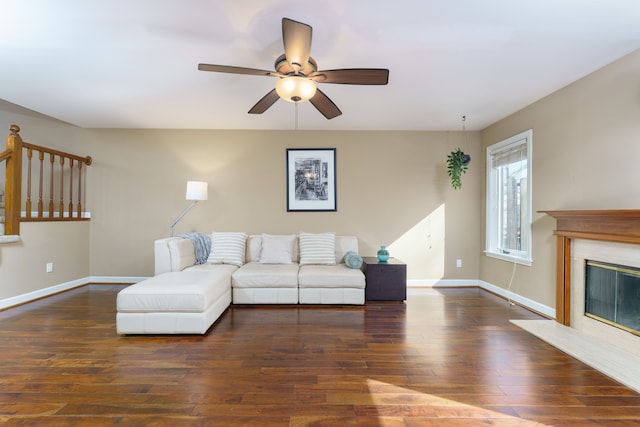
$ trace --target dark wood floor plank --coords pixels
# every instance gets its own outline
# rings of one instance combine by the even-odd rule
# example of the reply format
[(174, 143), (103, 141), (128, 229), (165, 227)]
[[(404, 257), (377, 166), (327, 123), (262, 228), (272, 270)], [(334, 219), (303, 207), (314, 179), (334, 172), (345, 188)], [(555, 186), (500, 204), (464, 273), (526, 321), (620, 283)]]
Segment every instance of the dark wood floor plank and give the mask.
[(467, 426), (471, 425), (524, 426), (583, 426), (604, 425), (616, 427), (640, 425), (640, 395), (512, 325), (509, 319), (536, 319), (540, 317), (479, 289), (411, 289), (406, 303), (376, 302), (361, 306), (231, 306), (205, 336), (118, 336), (115, 331), (115, 298), (122, 285), (90, 285), (0, 312), (0, 422), (4, 425), (91, 426), (114, 425), (199, 426), (222, 425), (271, 426)]

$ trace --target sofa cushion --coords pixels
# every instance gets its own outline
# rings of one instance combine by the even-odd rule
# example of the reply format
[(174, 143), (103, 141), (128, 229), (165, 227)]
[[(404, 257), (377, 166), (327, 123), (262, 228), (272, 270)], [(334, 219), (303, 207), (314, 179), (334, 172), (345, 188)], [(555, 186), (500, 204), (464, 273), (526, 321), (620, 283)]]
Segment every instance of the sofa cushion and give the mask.
[(197, 232), (190, 232), (186, 233), (181, 233), (178, 237), (184, 238), (190, 240), (193, 246), (196, 260), (195, 264), (202, 264), (206, 263), (208, 256), (211, 251), (211, 235)]
[(117, 298), (117, 312), (201, 312), (205, 310), (226, 292), (229, 292), (231, 272), (236, 268), (228, 265), (226, 268), (204, 272), (198, 271), (169, 272), (142, 281), (128, 287), (119, 292)]
[(287, 235), (276, 235), (262, 234), (262, 249), (260, 259), (260, 263), (267, 264), (291, 264), (293, 260), (294, 243), (297, 237), (295, 234)]
[(344, 287), (365, 289), (365, 275), (358, 269), (353, 269), (349, 268), (343, 263), (331, 266), (323, 265), (305, 265), (300, 267), (298, 275), (299, 288), (337, 288)]
[[(258, 235), (249, 235), (247, 239), (246, 245), (246, 249), (245, 262), (249, 262), (254, 261), (259, 262), (261, 257), (262, 247), (262, 240), (263, 236), (260, 234)], [(299, 262), (299, 238), (294, 238), (292, 258), (292, 262), (297, 263)]]
[(242, 266), (244, 264), (245, 256), (245, 247), (247, 234), (243, 232), (213, 232), (211, 236), (211, 252), (207, 260), (207, 263), (218, 264), (230, 264), (238, 266)]
[(245, 262), (258, 261), (260, 260), (262, 247), (262, 235), (249, 235), (247, 239), (246, 246)]
[(299, 267), (297, 263), (285, 264), (262, 264), (256, 261), (247, 263), (233, 273), (232, 278), (232, 286), (235, 288), (261, 288), (290, 287), (294, 288), (298, 286), (298, 269)]
[(336, 236), (335, 241), (335, 251), (336, 261), (339, 263), (344, 261), (344, 257), (346, 253), (352, 251), (358, 253), (358, 241), (357, 237), (353, 236)]
[(169, 240), (168, 244), (171, 262), (171, 271), (181, 271), (188, 267), (193, 266), (196, 262), (194, 246), (190, 239), (182, 238)]
[(300, 243), (300, 265), (316, 264), (325, 265), (331, 265), (336, 264), (335, 239), (335, 233), (322, 233), (318, 234), (301, 232), (299, 237)]

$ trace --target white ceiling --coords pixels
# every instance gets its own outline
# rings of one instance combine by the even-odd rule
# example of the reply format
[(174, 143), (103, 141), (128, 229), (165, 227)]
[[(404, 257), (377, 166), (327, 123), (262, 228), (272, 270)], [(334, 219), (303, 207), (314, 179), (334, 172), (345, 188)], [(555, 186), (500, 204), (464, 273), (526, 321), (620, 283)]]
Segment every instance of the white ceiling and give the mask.
[(260, 0), (16, 0), (3, 3), (0, 12), (0, 98), (78, 126), (92, 128), (286, 129), (295, 128), (295, 105), (281, 100), (262, 115), (250, 115), (246, 112), (274, 86), (276, 78), (203, 72), (196, 69), (199, 62), (273, 70), (274, 59), (282, 53), (281, 17), (287, 17), (313, 26), (312, 54), (321, 69), (370, 67), (390, 69), (388, 86), (365, 86), (320, 84), (321, 89), (338, 105), (344, 115), (328, 121), (309, 103), (299, 104), (298, 129), (336, 130), (460, 130), (462, 114), (467, 116), (466, 130), (479, 130), (640, 47), (640, 0)]

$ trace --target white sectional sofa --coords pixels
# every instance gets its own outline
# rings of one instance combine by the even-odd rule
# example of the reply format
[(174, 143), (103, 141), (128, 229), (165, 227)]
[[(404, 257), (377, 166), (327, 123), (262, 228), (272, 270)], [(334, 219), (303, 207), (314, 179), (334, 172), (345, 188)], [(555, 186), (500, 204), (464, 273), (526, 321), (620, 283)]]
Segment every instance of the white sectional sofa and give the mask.
[(205, 333), (230, 304), (340, 304), (363, 305), (365, 300), (365, 276), (352, 262), (345, 264), (345, 254), (350, 261), (358, 251), (358, 242), (355, 236), (336, 236), (331, 233), (288, 235), (246, 235), (242, 233), (213, 233), (210, 253), (206, 263), (197, 264), (195, 243), (189, 238), (175, 237), (156, 240), (154, 244), (155, 276), (124, 289), (118, 294), (116, 319), (118, 334), (170, 333)]

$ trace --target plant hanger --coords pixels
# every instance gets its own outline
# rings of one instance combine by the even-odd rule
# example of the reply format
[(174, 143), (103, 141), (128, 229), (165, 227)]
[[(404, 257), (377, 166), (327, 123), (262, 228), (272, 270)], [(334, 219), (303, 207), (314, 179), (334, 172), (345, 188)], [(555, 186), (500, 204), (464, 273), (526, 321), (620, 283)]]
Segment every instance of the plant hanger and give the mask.
[[(461, 175), (466, 173), (468, 169), (468, 164), (470, 163), (471, 159), (470, 155), (463, 152), (461, 148), (458, 147), (447, 156), (447, 172), (451, 180), (451, 184), (454, 189), (461, 189)], [(466, 139), (465, 126), (466, 116), (462, 116), (462, 126), (463, 140), (466, 146)]]

